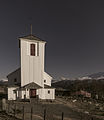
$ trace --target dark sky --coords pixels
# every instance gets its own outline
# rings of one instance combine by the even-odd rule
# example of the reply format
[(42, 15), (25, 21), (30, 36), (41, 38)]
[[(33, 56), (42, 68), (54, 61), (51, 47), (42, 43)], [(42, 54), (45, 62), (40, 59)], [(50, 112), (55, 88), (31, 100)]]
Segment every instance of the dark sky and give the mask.
[(13, 71), (20, 66), (19, 52), (18, 43), (18, 37), (30, 34), (30, 25), (32, 22), (33, 28), (33, 34), (41, 38), (42, 39), (47, 41), (46, 50), (46, 71), (51, 74), (54, 78), (63, 76), (66, 77), (75, 77), (82, 76), (93, 73), (98, 72), (104, 71), (104, 0), (47, 0), (0, 0), (0, 78), (4, 78), (7, 74)]

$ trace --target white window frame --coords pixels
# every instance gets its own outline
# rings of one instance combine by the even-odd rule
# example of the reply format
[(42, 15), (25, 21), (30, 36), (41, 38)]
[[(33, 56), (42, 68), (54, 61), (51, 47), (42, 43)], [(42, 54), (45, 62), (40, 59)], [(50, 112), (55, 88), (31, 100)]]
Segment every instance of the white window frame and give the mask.
[(31, 44), (35, 44), (35, 56), (39, 56), (37, 54), (37, 43), (31, 42), (27, 42), (27, 55), (31, 56), (30, 51), (30, 46)]

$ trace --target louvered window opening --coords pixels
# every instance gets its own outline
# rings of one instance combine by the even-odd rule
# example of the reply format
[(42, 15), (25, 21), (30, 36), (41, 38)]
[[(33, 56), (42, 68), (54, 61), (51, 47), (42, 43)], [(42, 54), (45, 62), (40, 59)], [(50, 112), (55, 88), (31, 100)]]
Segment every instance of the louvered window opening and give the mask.
[(30, 44), (30, 54), (31, 56), (35, 56), (35, 44)]

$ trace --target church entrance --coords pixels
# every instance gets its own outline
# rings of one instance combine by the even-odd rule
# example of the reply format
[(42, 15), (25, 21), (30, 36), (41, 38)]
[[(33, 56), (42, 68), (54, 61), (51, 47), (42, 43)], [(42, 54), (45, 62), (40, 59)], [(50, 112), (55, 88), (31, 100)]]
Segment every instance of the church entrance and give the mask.
[(30, 89), (30, 98), (36, 98), (36, 89)]

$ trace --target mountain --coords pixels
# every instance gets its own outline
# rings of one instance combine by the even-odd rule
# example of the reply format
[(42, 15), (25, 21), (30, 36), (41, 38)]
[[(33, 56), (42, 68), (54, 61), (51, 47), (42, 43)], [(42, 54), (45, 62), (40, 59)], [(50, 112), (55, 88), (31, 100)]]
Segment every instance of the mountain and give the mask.
[(104, 82), (104, 72), (100, 72), (96, 73), (85, 76), (73, 79), (62, 77), (58, 80), (53, 80), (52, 83), (53, 87), (57, 87), (56, 88), (58, 87), (63, 88), (67, 88), (71, 86), (69, 85), (73, 85), (71, 84), (78, 82), (76, 83), (81, 83), (81, 81), (86, 81), (86, 83), (92, 83), (92, 81), (94, 81), (98, 80)]
[(104, 78), (104, 72), (100, 72), (96, 73), (89, 75), (87, 76), (93, 79)]
[(66, 89), (70, 86), (73, 81), (69, 80), (61, 80), (63, 81), (59, 81), (52, 83), (52, 86), (56, 88), (62, 88)]
[(91, 93), (92, 98), (95, 98), (96, 94), (101, 98), (101, 100), (104, 95), (104, 79), (94, 80), (96, 79), (93, 79), (89, 80), (73, 80), (75, 81), (71, 80), (73, 81), (70, 80), (60, 81), (52, 84), (53, 87), (56, 88), (56, 92), (58, 90), (64, 89), (71, 92), (69, 93), (72, 94), (80, 90), (83, 90), (88, 92)]
[(80, 90), (84, 90), (90, 92), (92, 95), (92, 97), (96, 95), (97, 94), (102, 98), (103, 95), (104, 97), (104, 72), (98, 72), (100, 73), (95, 73), (84, 77), (78, 78), (74, 80), (62, 80), (52, 83), (52, 86), (58, 90), (60, 88), (65, 89), (69, 91), (71, 92), (69, 93), (72, 93)]
[(97, 80), (104, 79), (104, 72), (99, 72), (97, 73), (91, 74), (86, 76), (80, 77), (79, 76), (78, 80)]
[(8, 80), (6, 79), (1, 79), (0, 81), (0, 85), (3, 86), (4, 84), (4, 86), (8, 84)]

